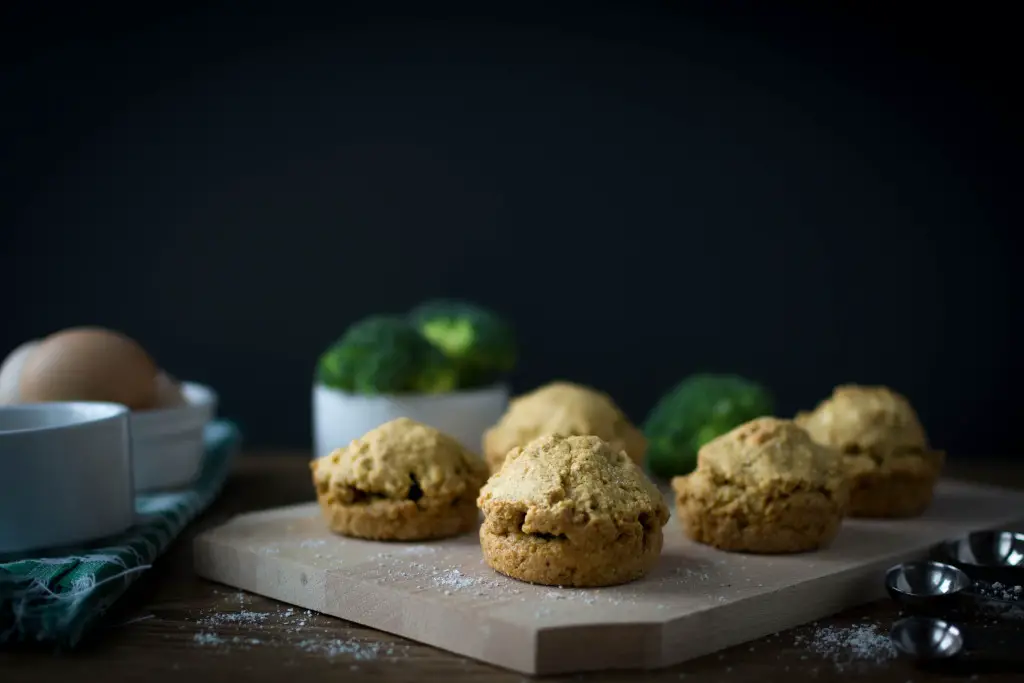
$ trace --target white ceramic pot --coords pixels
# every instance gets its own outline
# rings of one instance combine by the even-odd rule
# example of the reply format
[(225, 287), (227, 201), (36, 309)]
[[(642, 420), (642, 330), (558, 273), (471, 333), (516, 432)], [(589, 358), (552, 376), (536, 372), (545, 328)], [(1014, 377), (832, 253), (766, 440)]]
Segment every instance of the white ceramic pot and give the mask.
[(180, 488), (192, 482), (199, 473), (204, 453), (204, 430), (207, 423), (215, 417), (217, 405), (217, 395), (209, 386), (183, 381), (181, 385), (186, 405), (168, 408), (133, 412), (131, 416), (133, 463), (136, 490), (140, 492)]
[(18, 553), (81, 543), (125, 532), (135, 520), (129, 412), (125, 406), (109, 403), (55, 402), (0, 407), (0, 553)]
[(499, 420), (505, 411), (509, 401), (509, 391), (507, 386), (500, 384), (481, 389), (440, 394), (425, 394), (370, 396), (355, 395), (320, 385), (313, 387), (313, 405), (314, 457), (322, 457), (380, 425), (397, 418), (404, 417), (429, 425), (457, 439), (470, 451), (481, 454), (483, 433)]

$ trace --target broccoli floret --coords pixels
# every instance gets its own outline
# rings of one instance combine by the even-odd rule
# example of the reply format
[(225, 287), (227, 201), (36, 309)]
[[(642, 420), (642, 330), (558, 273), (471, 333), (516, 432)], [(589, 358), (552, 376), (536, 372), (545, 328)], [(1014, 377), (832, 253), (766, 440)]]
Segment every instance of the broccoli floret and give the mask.
[(752, 381), (733, 375), (698, 374), (686, 378), (663, 396), (652, 409), (644, 425), (644, 431), (648, 441), (648, 463), (652, 473), (665, 478), (689, 473), (696, 468), (698, 450), (709, 441), (752, 419), (773, 414), (774, 398), (764, 387)]
[(351, 325), (337, 342), (320, 356), (317, 368), (318, 379), (324, 385), (354, 394), (442, 393), (456, 389), (458, 377), (454, 365), (407, 321), (400, 316), (371, 316)]
[(444, 353), (455, 365), (458, 371), (460, 389), (484, 386), (494, 383), (514, 368), (517, 360), (518, 351), (514, 332), (510, 324), (497, 314), (481, 306), (463, 301), (440, 299), (423, 303), (409, 314), (419, 332)]

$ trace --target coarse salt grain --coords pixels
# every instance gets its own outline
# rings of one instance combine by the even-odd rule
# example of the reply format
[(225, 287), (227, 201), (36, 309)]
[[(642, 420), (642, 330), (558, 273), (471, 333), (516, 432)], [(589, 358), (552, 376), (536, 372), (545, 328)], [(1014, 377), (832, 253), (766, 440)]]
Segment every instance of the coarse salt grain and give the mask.
[(420, 545), (418, 546), (411, 546), (401, 551), (406, 555), (421, 555), (436, 553), (436, 548), (429, 546)]
[(975, 583), (975, 590), (985, 596), (1007, 601), (1021, 600), (1024, 599), (1024, 586), (1019, 585), (1011, 586), (998, 582), (987, 584), (981, 580)]
[[(830, 659), (840, 668), (853, 663), (882, 664), (896, 657), (897, 653), (888, 635), (880, 632), (876, 624), (863, 624), (851, 627), (821, 627), (816, 629), (808, 645), (812, 652)], [(799, 644), (803, 639), (799, 638), (795, 641)]]
[(380, 654), (381, 644), (372, 642), (363, 643), (353, 640), (332, 639), (323, 641), (313, 640), (305, 640), (298, 643), (298, 647), (308, 653), (322, 654), (329, 658), (341, 655), (350, 655), (357, 660), (367, 660), (376, 659)]
[[(459, 569), (448, 569), (433, 577), (432, 581), (435, 586), (455, 590), (461, 590), (476, 585), (478, 580), (465, 575)], [(450, 594), (450, 591), (445, 591), (446, 594)]]
[(219, 613), (207, 616), (197, 621), (198, 624), (207, 626), (232, 624), (251, 625), (262, 624), (270, 615), (270, 613), (262, 612), (254, 612), (246, 610), (232, 613)]
[(219, 645), (225, 642), (221, 637), (211, 633), (199, 632), (194, 635), (193, 640), (198, 644), (206, 646), (211, 645)]

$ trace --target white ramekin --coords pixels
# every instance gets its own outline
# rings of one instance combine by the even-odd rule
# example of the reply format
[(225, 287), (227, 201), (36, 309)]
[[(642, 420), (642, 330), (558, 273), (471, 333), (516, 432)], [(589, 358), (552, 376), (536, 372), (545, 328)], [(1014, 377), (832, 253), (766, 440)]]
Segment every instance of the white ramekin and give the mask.
[(177, 407), (132, 412), (131, 424), (135, 488), (139, 492), (180, 488), (192, 482), (199, 473), (204, 453), (204, 427), (216, 414), (218, 397), (212, 388), (192, 382), (181, 382), (185, 405)]
[(499, 420), (507, 408), (509, 397), (508, 387), (502, 384), (475, 390), (435, 394), (425, 394), (370, 396), (354, 395), (318, 384), (313, 387), (312, 403), (314, 442), (313, 457), (322, 457), (384, 423), (400, 417), (405, 417), (431, 426), (459, 440), (465, 448), (479, 455), (482, 449), (483, 433)]
[(0, 553), (9, 554), (72, 545), (121, 533), (133, 524), (135, 518), (129, 411), (125, 406), (111, 403), (53, 402), (0, 407)]

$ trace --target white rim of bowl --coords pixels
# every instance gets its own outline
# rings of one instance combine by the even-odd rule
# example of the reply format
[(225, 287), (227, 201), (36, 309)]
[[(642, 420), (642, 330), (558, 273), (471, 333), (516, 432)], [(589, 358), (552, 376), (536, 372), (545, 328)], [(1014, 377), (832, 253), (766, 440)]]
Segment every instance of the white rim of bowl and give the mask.
[[(68, 421), (52, 426), (29, 427), (18, 429), (0, 429), (0, 436), (70, 430), (94, 424), (115, 420), (130, 413), (129, 409), (122, 404), (106, 402), (68, 401), (66, 402), (43, 402), (37, 403), (0, 406), (0, 412), (9, 413), (19, 412), (26, 413), (33, 413), (58, 412), (66, 414), (70, 413)], [(84, 417), (74, 414), (76, 410), (94, 411), (100, 409), (102, 414)]]
[(179, 382), (184, 397), (186, 387), (197, 391), (199, 401), (189, 401), (185, 395), (185, 403), (182, 405), (167, 407), (157, 408), (133, 412), (133, 420), (144, 416), (158, 416), (179, 411), (198, 408), (205, 408), (214, 405), (218, 402), (218, 394), (209, 386), (195, 382), (185, 381)]
[(365, 399), (387, 399), (398, 400), (414, 398), (439, 398), (451, 396), (464, 396), (478, 394), (502, 392), (509, 393), (511, 388), (507, 382), (500, 382), (478, 388), (428, 393), (417, 393), (413, 392), (399, 393), (361, 394), (348, 392), (317, 381), (314, 385), (314, 389), (322, 389), (349, 397), (355, 397)]

